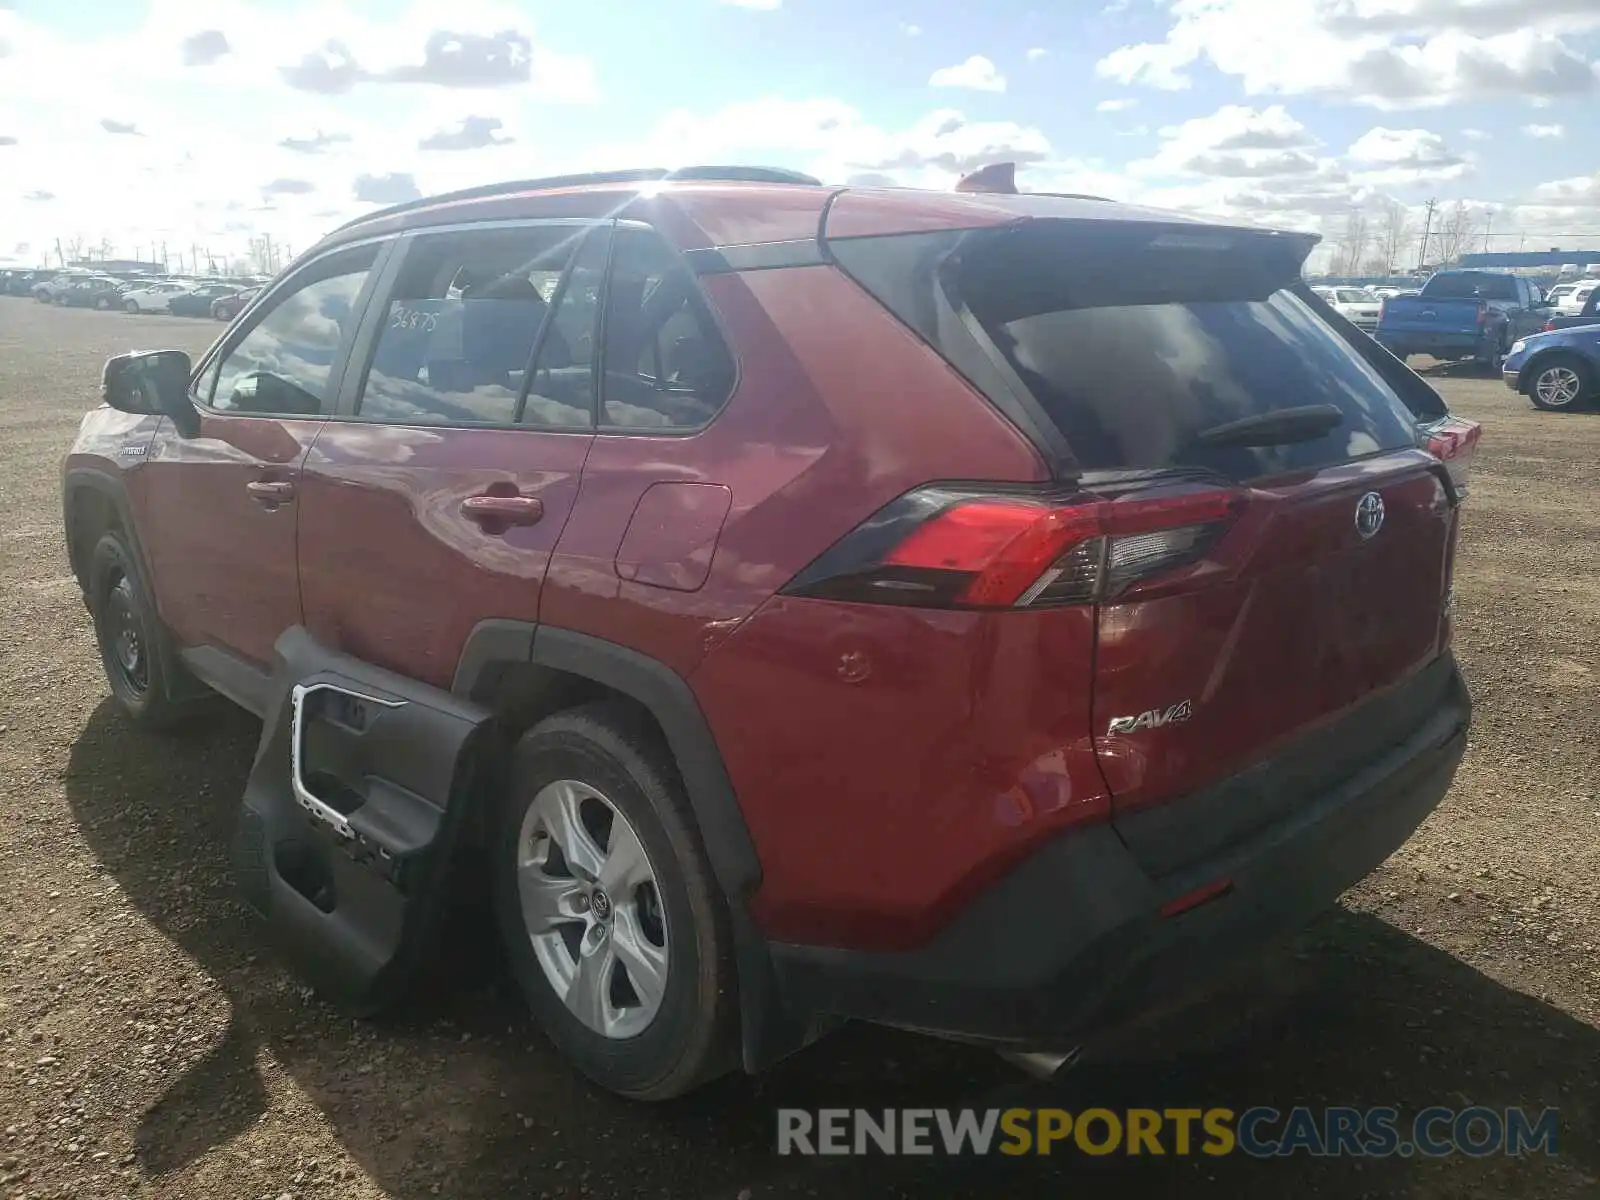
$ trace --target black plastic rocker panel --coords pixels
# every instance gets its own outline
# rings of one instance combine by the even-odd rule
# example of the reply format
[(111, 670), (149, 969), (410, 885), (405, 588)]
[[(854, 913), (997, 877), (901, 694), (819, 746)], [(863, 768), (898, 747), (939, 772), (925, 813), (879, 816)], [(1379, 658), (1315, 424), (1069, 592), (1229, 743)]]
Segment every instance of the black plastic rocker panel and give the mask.
[(359, 1011), (377, 1010), (398, 997), (425, 955), (449, 895), (448, 872), (463, 820), (475, 737), (492, 715), (466, 699), (329, 650), (296, 626), (280, 636), (257, 757), (247, 784), (235, 844), (235, 866), (244, 896), (265, 917), (288, 959), (327, 997)]

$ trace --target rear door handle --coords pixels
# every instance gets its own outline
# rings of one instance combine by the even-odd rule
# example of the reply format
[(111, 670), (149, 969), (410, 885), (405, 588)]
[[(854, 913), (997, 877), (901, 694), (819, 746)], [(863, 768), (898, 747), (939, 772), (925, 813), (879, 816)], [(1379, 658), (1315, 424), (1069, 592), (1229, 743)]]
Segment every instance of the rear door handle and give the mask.
[(535, 524), (542, 519), (544, 508), (540, 498), (518, 495), (489, 495), (469, 496), (461, 502), (460, 510), (463, 516), (487, 528), (503, 528), (515, 525), (526, 526)]
[(294, 483), (286, 481), (257, 481), (249, 481), (245, 487), (251, 498), (265, 507), (272, 508), (292, 502), (295, 494)]

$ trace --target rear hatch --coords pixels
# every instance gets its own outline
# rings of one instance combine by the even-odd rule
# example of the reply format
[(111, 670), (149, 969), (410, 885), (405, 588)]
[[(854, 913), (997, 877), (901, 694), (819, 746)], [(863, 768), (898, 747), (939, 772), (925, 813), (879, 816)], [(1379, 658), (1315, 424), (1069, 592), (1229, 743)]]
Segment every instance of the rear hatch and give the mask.
[[(1437, 709), (1448, 683), (1446, 602), (1459, 491), (1438, 458), (1421, 449), (1418, 416), (1399, 396), (1404, 370), (1361, 335), (1336, 332), (1298, 277), (1310, 241), (1299, 237), (1134, 221), (1035, 220), (962, 234), (912, 274), (940, 278), (940, 298), (887, 285), (878, 256), (865, 245), (834, 244), (836, 257), (1036, 436), (1062, 483), (1060, 509), (1079, 532), (1019, 603), (1095, 607), (1092, 738), (1120, 832), (1149, 868), (1162, 874), (1309, 801), (1401, 741)], [(1226, 785), (1232, 789), (1195, 806), (1198, 823), (1140, 818)], [(901, 275), (915, 256), (904, 239), (896, 240)]]

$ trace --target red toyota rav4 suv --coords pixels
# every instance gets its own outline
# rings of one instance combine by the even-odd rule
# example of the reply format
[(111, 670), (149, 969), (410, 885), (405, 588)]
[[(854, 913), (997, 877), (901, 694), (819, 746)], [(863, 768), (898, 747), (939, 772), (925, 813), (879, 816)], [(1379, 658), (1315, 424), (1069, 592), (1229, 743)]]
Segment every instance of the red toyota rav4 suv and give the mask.
[(469, 875), (487, 879), (510, 963), (540, 1024), (579, 1069), (627, 1096), (670, 1097), (737, 1063), (758, 1070), (841, 1018), (862, 1018), (1024, 1050), (1066, 1051), (1197, 985), (1271, 936), (1298, 927), (1397, 847), (1446, 792), (1464, 747), (1471, 709), (1451, 651), (1449, 600), (1459, 506), (1477, 425), (1452, 419), (1430, 387), (1316, 299), (1300, 280), (1311, 236), (1215, 225), (1088, 198), (827, 187), (789, 172), (709, 168), (509, 183), (384, 210), (339, 229), (261, 292), (197, 366), (175, 351), (114, 358), (64, 469), (66, 531), (115, 697), (134, 719), (161, 724), (213, 689), (261, 715), (265, 728), (237, 822), (237, 875), (292, 957), (329, 995), (372, 1009), (425, 968), (446, 896)]

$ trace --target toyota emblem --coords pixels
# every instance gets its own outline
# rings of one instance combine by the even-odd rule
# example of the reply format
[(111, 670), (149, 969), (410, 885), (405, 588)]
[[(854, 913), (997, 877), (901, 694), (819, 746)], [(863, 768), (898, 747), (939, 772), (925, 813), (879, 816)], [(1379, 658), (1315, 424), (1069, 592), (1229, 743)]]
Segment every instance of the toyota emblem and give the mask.
[(1382, 527), (1385, 517), (1385, 506), (1381, 495), (1376, 492), (1368, 492), (1360, 498), (1355, 510), (1355, 525), (1358, 533), (1363, 540), (1372, 538)]

